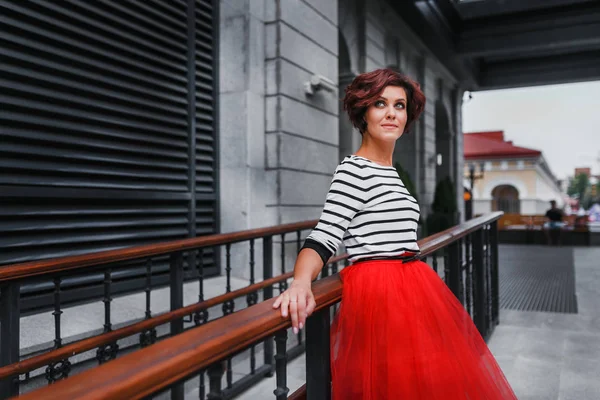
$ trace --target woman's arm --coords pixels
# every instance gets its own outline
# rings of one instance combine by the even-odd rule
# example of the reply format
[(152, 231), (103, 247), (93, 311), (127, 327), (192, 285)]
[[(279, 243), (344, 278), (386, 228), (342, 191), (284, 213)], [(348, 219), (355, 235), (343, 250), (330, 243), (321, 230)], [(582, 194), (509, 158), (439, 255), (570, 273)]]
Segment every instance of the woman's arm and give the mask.
[(332, 181), (319, 222), (307, 238), (304, 245), (297, 258), (294, 269), (294, 279), (289, 288), (279, 296), (273, 305), (274, 309), (281, 307), (281, 315), (286, 318), (289, 310), (293, 328), (296, 333), (305, 325), (306, 319), (314, 311), (315, 303), (311, 288), (311, 283), (318, 275), (320, 271), (337, 249), (342, 240), (344, 234), (353, 218), (363, 207), (362, 197), (366, 196), (362, 188), (363, 184), (362, 169), (352, 163), (341, 163), (335, 171)]
[(277, 298), (273, 306), (275, 309), (281, 307), (281, 313), (282, 317), (287, 317), (288, 309), (291, 317), (294, 332), (296, 333), (305, 326), (306, 318), (312, 314), (316, 305), (311, 288), (311, 283), (316, 278), (323, 267), (323, 262), (320, 255), (314, 250), (310, 248), (304, 248), (300, 252), (297, 258), (294, 269), (294, 279), (289, 288)]

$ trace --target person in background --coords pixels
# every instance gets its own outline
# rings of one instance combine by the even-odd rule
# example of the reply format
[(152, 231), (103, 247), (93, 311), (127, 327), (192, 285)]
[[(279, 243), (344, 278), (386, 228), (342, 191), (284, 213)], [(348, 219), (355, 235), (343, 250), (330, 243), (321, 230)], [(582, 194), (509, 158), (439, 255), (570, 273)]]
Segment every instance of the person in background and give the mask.
[(566, 225), (563, 223), (564, 213), (561, 209), (557, 207), (557, 204), (555, 200), (550, 201), (551, 208), (547, 211), (545, 215), (547, 220), (544, 225), (544, 232), (547, 240), (547, 244), (552, 245), (560, 245), (562, 228)]

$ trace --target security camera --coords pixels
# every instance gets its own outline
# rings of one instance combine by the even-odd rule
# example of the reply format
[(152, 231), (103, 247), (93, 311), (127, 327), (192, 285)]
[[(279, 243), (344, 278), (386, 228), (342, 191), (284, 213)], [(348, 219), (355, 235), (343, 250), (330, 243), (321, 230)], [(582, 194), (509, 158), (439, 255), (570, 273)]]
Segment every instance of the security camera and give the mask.
[(306, 95), (313, 95), (315, 92), (323, 89), (329, 92), (334, 92), (337, 87), (334, 82), (327, 78), (318, 74), (311, 76), (310, 81), (304, 83)]

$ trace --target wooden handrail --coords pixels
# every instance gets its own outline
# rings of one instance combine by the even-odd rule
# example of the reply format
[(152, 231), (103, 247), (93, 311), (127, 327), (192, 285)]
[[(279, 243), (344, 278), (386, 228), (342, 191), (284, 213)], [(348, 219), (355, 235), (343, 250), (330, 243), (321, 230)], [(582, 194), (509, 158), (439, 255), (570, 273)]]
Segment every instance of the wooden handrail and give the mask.
[(306, 400), (307, 393), (306, 392), (306, 384), (303, 384), (301, 387), (296, 390), (293, 394), (288, 397), (288, 400)]
[[(259, 238), (299, 230), (310, 229), (317, 224), (317, 220), (280, 225), (273, 227), (261, 228), (231, 233), (210, 235), (200, 237), (132, 247), (53, 259), (4, 266), (0, 268), (0, 282), (13, 280), (93, 266), (143, 258), (203, 247), (207, 247)], [(502, 212), (497, 212), (470, 220), (463, 225), (473, 224), (483, 218), (492, 218), (496, 220), (502, 216)], [(439, 234), (423, 239), (427, 240)], [(450, 231), (452, 228), (441, 233)]]
[[(200, 370), (205, 369), (216, 362), (233, 355), (253, 344), (265, 339), (278, 331), (291, 327), (291, 320), (282, 318), (277, 310), (272, 310), (273, 298), (261, 303), (172, 337), (151, 346), (129, 354), (115, 360), (22, 396), (25, 400), (51, 397), (75, 399), (96, 399), (117, 398), (140, 399), (159, 391)], [(498, 220), (503, 213), (498, 212), (471, 220), (461, 225), (436, 234), (419, 242), (423, 256), (429, 255), (447, 245), (477, 230), (482, 226)], [(317, 305), (315, 312), (331, 305), (341, 300), (342, 285), (338, 274), (314, 282), (313, 291)]]
[[(161, 314), (115, 330), (67, 344), (61, 347), (0, 368), (0, 379), (22, 374), (78, 354), (115, 342), (120, 339), (138, 334), (161, 325), (168, 323), (192, 314), (241, 297), (277, 284), (293, 277), (293, 271), (286, 273), (209, 299), (202, 302), (195, 303), (179, 309)], [(328, 264), (344, 260), (349, 256), (346, 254), (330, 258)]]
[[(49, 364), (84, 352), (148, 330), (209, 308), (263, 289), (289, 279), (293, 276), (293, 272), (289, 272), (222, 295), (169, 312), (164, 313), (112, 331), (71, 343), (62, 347), (0, 368), (0, 379), (25, 373)], [(452, 229), (442, 232), (424, 239), (419, 242), (422, 247), (426, 243), (432, 243), (432, 250), (423, 249), (422, 257), (436, 250), (448, 235), (456, 239), (456, 232), (453, 236)], [(344, 260), (349, 256), (346, 254), (330, 258), (328, 264)]]
[(230, 233), (218, 234), (146, 245), (66, 257), (11, 265), (0, 267), (0, 282), (13, 280), (94, 266), (137, 259), (183, 251), (199, 248), (232, 243), (281, 234), (284, 233), (313, 228), (319, 220), (300, 222), (280, 225), (273, 227), (260, 228)]
[(26, 373), (49, 364), (101, 346), (115, 342), (120, 339), (131, 336), (209, 308), (263, 289), (293, 277), (293, 271), (283, 274), (234, 291), (217, 296), (201, 302), (195, 303), (179, 309), (161, 314), (115, 330), (95, 336), (70, 343), (59, 348), (0, 368), (0, 379)]
[[(115, 342), (120, 339), (138, 334), (161, 325), (171, 322), (192, 314), (264, 289), (289, 279), (293, 277), (293, 271), (287, 273), (214, 297), (204, 301), (192, 304), (188, 306), (140, 321), (115, 330), (77, 341), (49, 351), (0, 368), (0, 379), (22, 374), (78, 354)], [(346, 254), (330, 258), (328, 264), (344, 260), (349, 256)]]
[(419, 242), (419, 246), (421, 249), (421, 256), (423, 257), (431, 254), (439, 250), (449, 244), (477, 230), (482, 226), (496, 221), (502, 217), (503, 212), (495, 212), (472, 219), (460, 225), (448, 229), (423, 239)]
[[(261, 341), (281, 330), (291, 326), (290, 320), (282, 318), (277, 310), (271, 308), (275, 299), (270, 299), (256, 305), (190, 330), (155, 344), (48, 386), (21, 396), (24, 399), (55, 398), (82, 399), (141, 399), (171, 385), (201, 369), (205, 369), (229, 354), (233, 355), (254, 343)], [(342, 286), (338, 274), (317, 281), (313, 285), (313, 291), (317, 305), (315, 312), (340, 301)]]

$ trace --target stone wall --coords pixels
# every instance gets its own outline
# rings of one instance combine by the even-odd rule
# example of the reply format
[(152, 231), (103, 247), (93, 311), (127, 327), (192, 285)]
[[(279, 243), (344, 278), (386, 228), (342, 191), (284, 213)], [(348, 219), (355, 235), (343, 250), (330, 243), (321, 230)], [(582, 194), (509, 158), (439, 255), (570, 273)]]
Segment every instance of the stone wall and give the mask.
[[(342, 157), (357, 150), (360, 145), (360, 136), (341, 111), (341, 99), (345, 87), (356, 74), (383, 67), (393, 67), (417, 80), (427, 96), (427, 105), (423, 116), (409, 133), (399, 140), (394, 156), (409, 173), (416, 186), (423, 213), (429, 213), (436, 182), (437, 154), (441, 149), (439, 121), (441, 109), (445, 122), (446, 167), (456, 181), (459, 203), (462, 207), (462, 174), (458, 180), (456, 171), (462, 171), (462, 134), (460, 118), (462, 93), (454, 78), (384, 0), (228, 0), (221, 2), (220, 62), (220, 211), (221, 231), (225, 232), (318, 218), (336, 165)], [(324, 76), (336, 84), (335, 92), (319, 91), (312, 95), (305, 94), (305, 83), (315, 74)], [(242, 249), (238, 252), (233, 274), (242, 277), (248, 276), (247, 257)], [(286, 253), (288, 269), (293, 265), (295, 242)]]
[(266, 139), (267, 169), (274, 173), (277, 184), (277, 193), (273, 203), (266, 205), (276, 210), (278, 224), (315, 218), (321, 210), (338, 157), (338, 91), (331, 92), (319, 91), (312, 95), (306, 94), (304, 84), (309, 81), (312, 75), (321, 75), (334, 82), (338, 82), (337, 2), (333, 0), (314, 0), (310, 1), (290, 0), (271, 0), (267, 3), (267, 16), (265, 28), (266, 61)]

